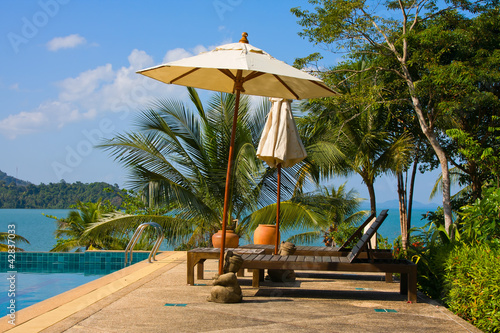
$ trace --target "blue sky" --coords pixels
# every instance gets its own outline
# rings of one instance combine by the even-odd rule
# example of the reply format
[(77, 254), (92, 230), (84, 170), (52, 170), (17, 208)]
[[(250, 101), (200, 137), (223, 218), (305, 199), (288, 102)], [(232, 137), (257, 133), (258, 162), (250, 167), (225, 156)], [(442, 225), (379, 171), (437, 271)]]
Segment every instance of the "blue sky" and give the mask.
[[(165, 85), (135, 73), (139, 69), (196, 54), (222, 44), (239, 41), (242, 31), (248, 32), (249, 43), (264, 50), (276, 58), (290, 64), (296, 59), (321, 50), (297, 35), (301, 28), (289, 9), (296, 6), (309, 7), (306, 1), (193, 0), (175, 1), (111, 1), (44, 0), (34, 1), (2, 0), (0, 4), (0, 100), (0, 145), (1, 149), (0, 170), (35, 184), (57, 182), (63, 179), (68, 182), (80, 181), (85, 183), (102, 181), (126, 187), (127, 172), (109, 157), (107, 153), (93, 147), (103, 138), (132, 129), (138, 111), (157, 97), (186, 99), (186, 89), (182, 87)], [(385, 176), (376, 180), (378, 202), (397, 199), (395, 178)], [(438, 172), (427, 175), (418, 175), (416, 200), (426, 203)], [(357, 189), (362, 197), (369, 197), (359, 178), (351, 177), (346, 187)], [(333, 65), (340, 57), (322, 51), (325, 56), (322, 66)], [(203, 92), (202, 97), (209, 96), (209, 92)], [(336, 185), (346, 180), (335, 180)]]

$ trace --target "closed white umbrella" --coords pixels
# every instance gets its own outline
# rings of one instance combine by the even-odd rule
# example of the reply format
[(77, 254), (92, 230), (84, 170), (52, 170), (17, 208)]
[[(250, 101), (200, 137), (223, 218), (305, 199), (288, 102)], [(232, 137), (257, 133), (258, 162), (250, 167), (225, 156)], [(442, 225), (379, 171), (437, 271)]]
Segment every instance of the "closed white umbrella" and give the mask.
[(231, 175), (235, 134), (238, 113), (240, 93), (251, 95), (292, 99), (301, 99), (332, 96), (336, 93), (326, 86), (320, 79), (286, 64), (274, 58), (260, 49), (248, 44), (247, 33), (243, 33), (239, 43), (233, 43), (220, 46), (209, 52), (202, 53), (196, 56), (137, 71), (141, 74), (169, 84), (174, 84), (210, 90), (236, 94), (236, 99), (229, 153), (228, 159), (222, 228), (222, 240), (219, 267), (219, 274), (222, 274), (225, 243), (225, 236), (228, 217), (229, 188)]
[(265, 162), (271, 167), (277, 167), (277, 201), (276, 224), (275, 255), (278, 251), (279, 241), (280, 196), (281, 172), (281, 167), (290, 167), (306, 158), (307, 154), (297, 130), (296, 125), (291, 110), (291, 101), (286, 99), (276, 98), (271, 98), (272, 105), (261, 137), (257, 151), (257, 157)]

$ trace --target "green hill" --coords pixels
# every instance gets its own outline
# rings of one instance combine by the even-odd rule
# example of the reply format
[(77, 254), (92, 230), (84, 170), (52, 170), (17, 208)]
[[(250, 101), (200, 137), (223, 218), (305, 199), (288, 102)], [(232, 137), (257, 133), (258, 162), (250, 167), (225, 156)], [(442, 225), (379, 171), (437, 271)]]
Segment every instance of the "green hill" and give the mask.
[(4, 183), (7, 185), (13, 184), (15, 185), (22, 186), (26, 186), (30, 184), (29, 182), (17, 179), (17, 178), (10, 176), (0, 170), (0, 184)]
[[(117, 184), (112, 185), (102, 182), (98, 182), (86, 184), (80, 182), (72, 183), (67, 183), (63, 180), (58, 183), (54, 183), (35, 185), (26, 181), (20, 180), (5, 173), (0, 170), (0, 208), (34, 208), (57, 209), (66, 209), (73, 205), (78, 201), (87, 202), (96, 202), (100, 199), (109, 200), (117, 207), (121, 205), (121, 197), (117, 194), (120, 190)], [(105, 187), (114, 190), (110, 192), (104, 191)]]

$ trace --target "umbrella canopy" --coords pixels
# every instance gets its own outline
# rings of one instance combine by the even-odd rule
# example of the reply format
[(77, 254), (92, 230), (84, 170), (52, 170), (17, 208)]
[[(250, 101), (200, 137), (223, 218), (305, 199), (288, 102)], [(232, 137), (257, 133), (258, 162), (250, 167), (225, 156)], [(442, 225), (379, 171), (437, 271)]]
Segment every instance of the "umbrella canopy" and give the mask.
[(253, 95), (291, 99), (301, 99), (331, 96), (336, 94), (324, 84), (320, 79), (276, 59), (264, 51), (249, 44), (245, 35), (239, 43), (233, 43), (220, 46), (211, 51), (187, 58), (138, 71), (139, 73), (163, 82), (204, 89), (229, 93), (236, 93), (235, 83), (239, 70), (241, 73), (242, 86), (241, 94)]
[(277, 60), (262, 50), (248, 44), (247, 33), (243, 33), (239, 43), (226, 44), (206, 53), (138, 71), (141, 74), (169, 84), (174, 84), (210, 90), (237, 94), (236, 98), (228, 160), (223, 214), (221, 252), (219, 266), (219, 274), (222, 274), (225, 242), (225, 235), (228, 216), (229, 189), (232, 166), (235, 135), (238, 113), (240, 93), (254, 95), (292, 99), (300, 99), (332, 96), (336, 93), (327, 87), (320, 79)]
[(290, 167), (306, 158), (307, 154), (297, 130), (296, 125), (291, 110), (291, 104), (290, 100), (271, 98), (272, 105), (261, 137), (257, 151), (257, 157), (265, 162), (271, 167), (277, 167), (278, 172), (277, 175), (277, 200), (276, 223), (275, 255), (278, 251), (279, 241), (280, 196), (281, 172), (281, 167)]

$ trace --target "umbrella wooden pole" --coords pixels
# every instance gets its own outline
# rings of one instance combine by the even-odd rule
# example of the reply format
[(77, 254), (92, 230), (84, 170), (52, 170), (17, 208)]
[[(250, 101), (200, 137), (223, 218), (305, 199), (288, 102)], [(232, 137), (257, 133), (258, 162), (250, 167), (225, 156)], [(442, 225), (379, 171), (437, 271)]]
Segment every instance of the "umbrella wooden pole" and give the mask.
[(280, 162), (277, 166), (277, 202), (276, 223), (276, 232), (275, 245), (275, 249), (274, 254), (276, 255), (278, 254), (279, 242), (279, 230), (280, 210), (280, 197), (281, 177), (281, 164)]
[[(233, 160), (234, 145), (237, 122), (238, 113), (240, 96), (240, 89), (237, 88), (236, 90), (235, 111), (234, 109), (233, 121), (229, 153), (227, 169), (226, 178), (225, 191), (223, 212), (222, 231), (221, 248), (220, 252), (219, 269), (219, 275), (223, 275), (224, 257), (224, 253), (226, 237), (226, 229), (228, 217), (228, 212), (231, 177)], [(241, 71), (238, 71), (239, 75), (241, 79)]]

